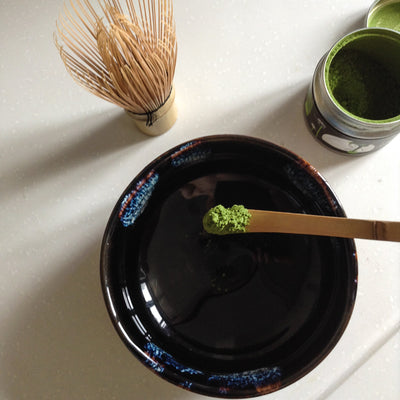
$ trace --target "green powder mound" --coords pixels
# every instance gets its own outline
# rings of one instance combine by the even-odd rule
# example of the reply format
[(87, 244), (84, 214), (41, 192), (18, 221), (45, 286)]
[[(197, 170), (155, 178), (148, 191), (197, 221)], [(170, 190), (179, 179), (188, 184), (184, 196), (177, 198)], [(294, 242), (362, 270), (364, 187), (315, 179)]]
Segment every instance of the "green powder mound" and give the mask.
[(221, 205), (217, 205), (208, 211), (203, 218), (203, 228), (209, 233), (223, 235), (237, 233), (245, 233), (251, 217), (250, 213), (243, 205), (234, 205), (230, 208), (226, 208)]
[(333, 59), (329, 69), (328, 80), (331, 91), (335, 99), (344, 109), (358, 117), (371, 120), (382, 120), (392, 118), (400, 114), (400, 84), (392, 75), (385, 66), (373, 59), (363, 52), (353, 49), (341, 49)]

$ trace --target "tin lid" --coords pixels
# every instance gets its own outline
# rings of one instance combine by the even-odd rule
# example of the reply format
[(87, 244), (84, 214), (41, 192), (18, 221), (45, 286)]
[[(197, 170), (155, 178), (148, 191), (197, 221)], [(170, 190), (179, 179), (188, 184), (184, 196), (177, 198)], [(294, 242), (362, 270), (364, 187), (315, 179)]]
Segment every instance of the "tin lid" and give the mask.
[(369, 10), (366, 21), (366, 27), (372, 27), (385, 28), (395, 30), (400, 32), (400, 0), (376, 0), (372, 5)]

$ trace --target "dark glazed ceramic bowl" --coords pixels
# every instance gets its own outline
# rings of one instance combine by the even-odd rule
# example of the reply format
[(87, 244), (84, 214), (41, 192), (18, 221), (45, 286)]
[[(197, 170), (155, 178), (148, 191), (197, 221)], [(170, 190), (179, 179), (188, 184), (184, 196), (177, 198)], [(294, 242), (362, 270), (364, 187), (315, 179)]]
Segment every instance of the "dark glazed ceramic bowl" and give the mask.
[(354, 241), (349, 239), (283, 234), (244, 234), (215, 236), (204, 233), (201, 219), (208, 209), (217, 204), (229, 205), (242, 204), (249, 208), (338, 216), (346, 215), (329, 186), (314, 168), (291, 152), (265, 141), (248, 137), (223, 135), (200, 138), (177, 146), (156, 159), (135, 178), (122, 195), (112, 213), (104, 237), (101, 258), (101, 279), (105, 300), (112, 322), (125, 344), (140, 361), (164, 379), (189, 390), (211, 396), (230, 398), (251, 397), (269, 393), (292, 383), (311, 371), (332, 350), (344, 331), (353, 309), (357, 284), (357, 265)]

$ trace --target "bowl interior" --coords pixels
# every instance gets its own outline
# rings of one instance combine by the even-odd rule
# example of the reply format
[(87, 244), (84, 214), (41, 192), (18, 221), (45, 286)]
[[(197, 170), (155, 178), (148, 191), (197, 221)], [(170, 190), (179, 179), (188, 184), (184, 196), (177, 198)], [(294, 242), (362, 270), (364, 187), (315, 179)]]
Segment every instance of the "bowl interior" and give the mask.
[(346, 239), (284, 234), (246, 234), (216, 236), (205, 233), (202, 227), (202, 216), (214, 205), (244, 204), (247, 208), (341, 216), (345, 215), (337, 199), (321, 176), (307, 163), (288, 151), (264, 141), (246, 137), (225, 135), (197, 139), (172, 149), (155, 160), (137, 176), (122, 195), (112, 214), (104, 236), (101, 271), (104, 294), (111, 318), (119, 334), (131, 351), (146, 365), (167, 380), (202, 394), (224, 397), (248, 397), (268, 393), (295, 381), (315, 367), (332, 349), (345, 329), (353, 308), (356, 290), (357, 268), (354, 241)]

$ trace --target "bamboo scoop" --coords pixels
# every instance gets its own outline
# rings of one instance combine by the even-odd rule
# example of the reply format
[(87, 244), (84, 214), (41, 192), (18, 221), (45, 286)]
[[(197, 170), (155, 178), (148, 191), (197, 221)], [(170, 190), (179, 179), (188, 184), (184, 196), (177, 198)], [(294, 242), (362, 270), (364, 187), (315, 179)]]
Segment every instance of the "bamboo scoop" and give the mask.
[(324, 236), (392, 241), (400, 242), (400, 222), (366, 220), (314, 215), (247, 209), (243, 206), (238, 205), (228, 208), (218, 205), (210, 210), (203, 218), (203, 226), (207, 232), (221, 235), (235, 233), (247, 233), (267, 232), (301, 234)]

